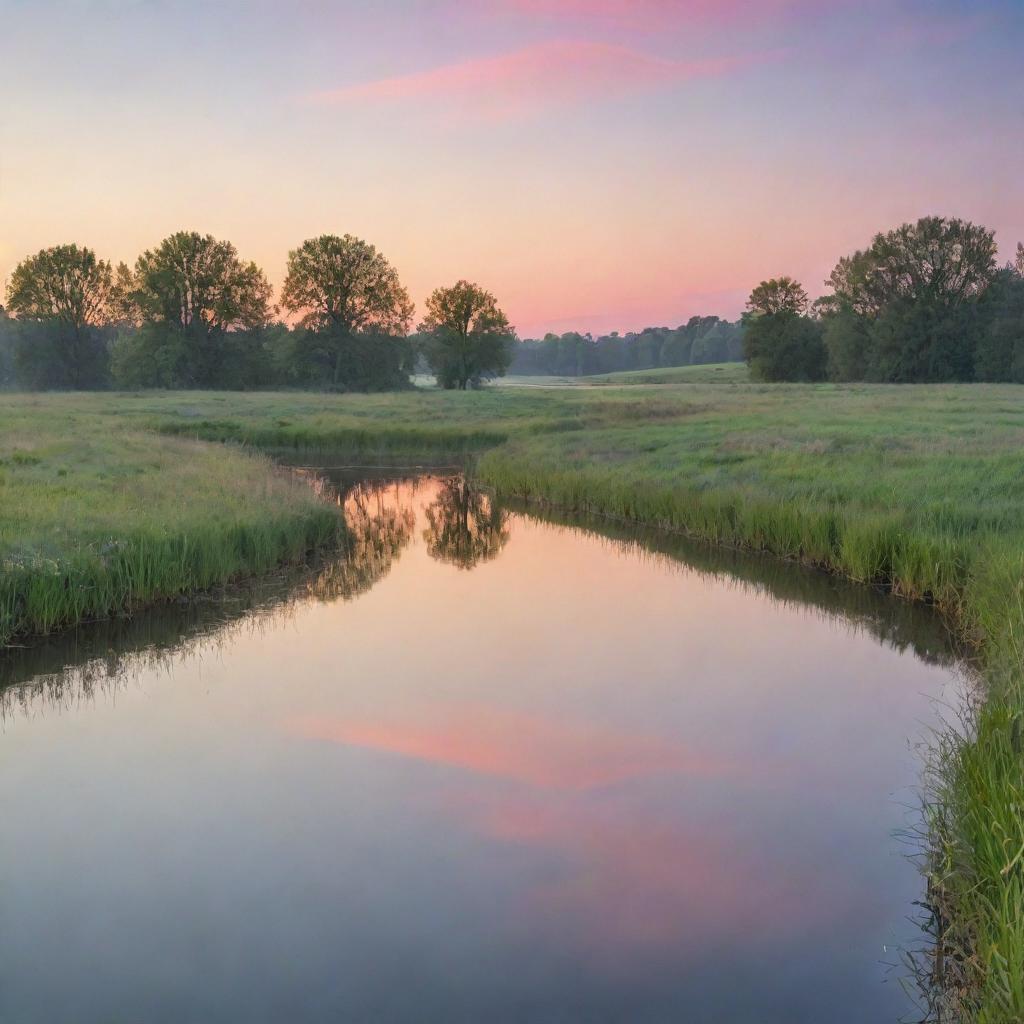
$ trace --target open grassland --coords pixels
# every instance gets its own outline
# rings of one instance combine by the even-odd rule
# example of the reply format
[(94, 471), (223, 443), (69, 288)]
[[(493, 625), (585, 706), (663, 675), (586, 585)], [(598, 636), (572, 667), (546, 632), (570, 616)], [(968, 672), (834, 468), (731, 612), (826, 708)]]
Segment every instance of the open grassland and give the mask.
[(112, 411), (109, 403), (61, 398), (5, 396), (0, 404), (0, 645), (25, 632), (42, 632), (161, 599), (206, 588), (295, 559), (337, 535), (340, 525), (338, 514), (303, 486), (274, 467), (267, 458), (224, 447), (141, 432)]
[[(1024, 1020), (1024, 392), (1014, 386), (757, 385), (744, 382), (735, 368), (693, 367), (677, 383), (625, 386), (683, 370), (614, 376), (613, 385), (491, 389), (473, 394), (420, 391), (378, 396), (186, 393), (0, 398), (0, 542), (5, 562), (4, 605), (15, 627), (44, 626), (151, 596), (180, 591), (296, 554), (332, 529), (324, 507), (276, 476), (268, 464), (232, 446), (214, 447), (202, 442), (227, 441), (270, 450), (329, 450), (361, 461), (474, 452), (477, 476), (499, 492), (572, 510), (643, 521), (725, 544), (768, 551), (939, 605), (953, 625), (978, 647), (988, 685), (965, 739), (946, 738), (936, 765), (930, 827), (934, 847), (930, 891), (945, 916), (944, 969), (956, 985), (948, 996), (964, 1019), (994, 1024)], [(153, 566), (178, 565), (166, 579)]]
[(749, 371), (746, 363), (730, 362), (732, 363), (698, 364), (688, 366), (659, 368), (644, 370), (617, 372), (575, 379), (592, 384), (664, 384), (750, 383)]

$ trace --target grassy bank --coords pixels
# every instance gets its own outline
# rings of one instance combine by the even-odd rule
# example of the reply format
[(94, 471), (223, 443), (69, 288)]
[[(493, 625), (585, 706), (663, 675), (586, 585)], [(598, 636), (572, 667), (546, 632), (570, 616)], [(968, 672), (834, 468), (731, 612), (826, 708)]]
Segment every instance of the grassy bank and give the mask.
[[(988, 683), (987, 698), (972, 716), (967, 741), (947, 740), (934, 778), (932, 894), (946, 918), (945, 967), (961, 984), (950, 996), (963, 1019), (995, 1024), (1024, 1020), (1024, 598), (1021, 587), (1024, 550), (1024, 405), (1020, 388), (988, 385), (883, 386), (754, 385), (728, 370), (697, 366), (678, 382), (631, 374), (594, 386), (495, 389), (467, 395), (428, 391), (376, 396), (213, 394), (72, 395), (1, 400), (0, 426), (22, 430), (20, 442), (5, 428), (0, 506), (0, 543), (22, 594), (40, 588), (40, 601), (5, 598), (23, 622), (56, 623), (116, 601), (131, 578), (130, 595), (185, 591), (245, 560), (253, 568), (296, 552), (329, 528), (322, 508), (277, 478), (268, 466), (233, 447), (211, 447), (202, 441), (225, 441), (279, 449), (340, 451), (355, 458), (476, 452), (478, 476), (498, 491), (572, 510), (643, 521), (725, 544), (767, 551), (938, 605), (962, 634), (979, 646)], [(180, 566), (165, 579), (143, 567), (154, 563), (152, 537), (163, 537), (173, 550), (166, 563)], [(46, 573), (47, 557), (67, 567), (80, 558), (87, 586), (70, 588), (75, 574)], [(185, 567), (196, 536), (202, 552), (202, 572)]]
[(333, 539), (341, 528), (337, 512), (264, 458), (237, 450), (143, 432), (98, 406), (40, 397), (7, 397), (2, 400), (0, 450), (0, 644), (26, 633), (39, 633), (209, 587), (303, 557), (307, 551)]

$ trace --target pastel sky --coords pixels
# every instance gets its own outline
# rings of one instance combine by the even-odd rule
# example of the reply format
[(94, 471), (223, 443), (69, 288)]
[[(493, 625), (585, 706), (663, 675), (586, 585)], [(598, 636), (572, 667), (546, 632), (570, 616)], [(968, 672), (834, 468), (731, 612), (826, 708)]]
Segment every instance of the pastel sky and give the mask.
[(129, 261), (173, 230), (189, 228), (229, 238), (279, 286), (288, 250), (315, 233), (352, 233), (375, 243), (395, 265), (420, 309), (430, 289), (466, 276), (493, 291), (522, 336), (574, 329), (598, 332), (677, 324), (698, 313), (736, 317), (752, 285), (766, 276), (790, 273), (817, 295), (833, 263), (879, 230), (932, 212), (963, 217), (994, 227), (1004, 257), (1024, 238), (1024, 9), (1019, 0), (253, 0), (0, 0), (0, 283), (23, 255), (66, 240), (89, 245), (109, 259)]

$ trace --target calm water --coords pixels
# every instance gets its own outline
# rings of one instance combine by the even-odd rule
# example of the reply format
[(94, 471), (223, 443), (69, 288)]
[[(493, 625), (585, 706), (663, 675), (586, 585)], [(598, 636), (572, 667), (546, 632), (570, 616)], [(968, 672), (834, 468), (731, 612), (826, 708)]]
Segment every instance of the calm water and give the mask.
[(690, 1022), (894, 1022), (913, 1009), (894, 969), (901, 948), (920, 940), (912, 919), (922, 883), (895, 832), (909, 824), (919, 766), (913, 744), (937, 718), (934, 700), (955, 701), (961, 685), (940, 628), (927, 612), (778, 563), (693, 548), (674, 538), (610, 537), (493, 508), (452, 477), (352, 483), (336, 476), (357, 540), (348, 558), (241, 592), (92, 628), (0, 662), (4, 692), (0, 768), (0, 1022), (15, 1022)]

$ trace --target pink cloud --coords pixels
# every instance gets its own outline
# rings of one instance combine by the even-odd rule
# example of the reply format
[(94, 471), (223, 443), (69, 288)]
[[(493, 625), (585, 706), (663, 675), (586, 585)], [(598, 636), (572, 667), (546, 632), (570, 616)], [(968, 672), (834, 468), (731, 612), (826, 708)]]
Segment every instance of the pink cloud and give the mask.
[(793, 8), (804, 7), (820, 8), (837, 5), (842, 0), (494, 0), (482, 7), (487, 13), (582, 23), (602, 23), (631, 30), (654, 31), (671, 26), (689, 28), (732, 22), (767, 18), (784, 14)]
[(571, 103), (669, 86), (695, 79), (721, 75), (751, 63), (751, 58), (733, 57), (683, 61), (655, 56), (621, 46), (593, 41), (555, 41), (538, 44), (506, 54), (472, 59), (422, 72), (391, 77), (314, 94), (310, 100), (327, 105), (352, 105), (412, 101), (430, 101), (460, 105), (464, 111), (499, 117), (520, 115), (555, 103)]

